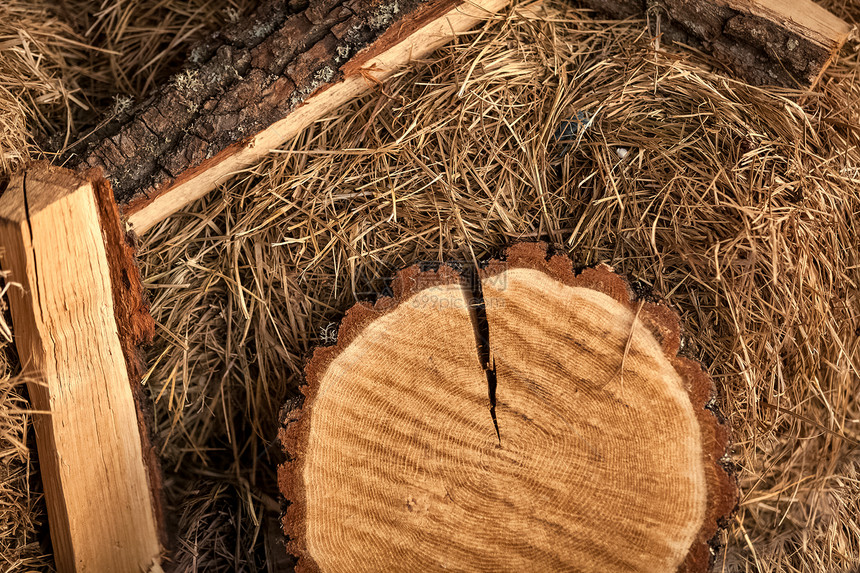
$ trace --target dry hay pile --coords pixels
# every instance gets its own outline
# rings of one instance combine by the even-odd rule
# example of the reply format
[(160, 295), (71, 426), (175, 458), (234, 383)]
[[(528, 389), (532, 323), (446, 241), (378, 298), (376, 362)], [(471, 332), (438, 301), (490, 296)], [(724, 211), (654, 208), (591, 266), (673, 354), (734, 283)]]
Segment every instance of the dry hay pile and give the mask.
[[(397, 75), (392, 81), (313, 127), (254, 168), (241, 173), (200, 202), (156, 227), (144, 239), (140, 261), (159, 329), (147, 382), (154, 398), (169, 500), (177, 517), (178, 563), (183, 570), (260, 570), (281, 562), (274, 467), (281, 457), (275, 435), (279, 407), (297, 392), (304, 357), (315, 343), (332, 341), (341, 313), (358, 299), (372, 297), (399, 268), (420, 261), (481, 261), (515, 239), (540, 238), (571, 254), (580, 266), (607, 261), (643, 289), (659, 292), (683, 315), (686, 353), (703, 361), (721, 390), (717, 405), (731, 423), (742, 496), (740, 508), (724, 535), (716, 571), (854, 571), (860, 560), (860, 275), (860, 56), (850, 45), (814, 93), (751, 87), (712, 67), (706, 56), (658, 46), (639, 22), (596, 22), (580, 11), (555, 5), (541, 20), (523, 11), (497, 20)], [(17, 496), (27, 484), (25, 449), (4, 457), (18, 464), (18, 482), (3, 482), (4, 495)], [(103, 67), (57, 79), (93, 84), (111, 56), (87, 53)], [(22, 417), (7, 417), (0, 426), (20, 442)], [(860, 22), (860, 6), (830, 8), (853, 23)], [(109, 107), (106, 84), (89, 99)], [(9, 536), (35, 527), (19, 523)], [(20, 520), (45, 518), (19, 511)]]

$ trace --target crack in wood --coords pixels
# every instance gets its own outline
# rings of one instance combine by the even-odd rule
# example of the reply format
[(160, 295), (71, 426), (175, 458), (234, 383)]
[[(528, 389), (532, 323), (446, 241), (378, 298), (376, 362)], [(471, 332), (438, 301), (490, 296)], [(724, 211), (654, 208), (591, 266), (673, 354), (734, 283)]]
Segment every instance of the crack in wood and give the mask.
[[(484, 264), (442, 263), (417, 264), (400, 271), (391, 282), (391, 296), (381, 296), (373, 304), (357, 303), (344, 314), (336, 345), (318, 347), (305, 368), (304, 400), (287, 404), (279, 437), (289, 461), (279, 467), (279, 487), (289, 503), (282, 520), (289, 552), (298, 558), (297, 571), (350, 569), (373, 562), (381, 570), (423, 570), (440, 563), (435, 546), (450, 550), (454, 536), (465, 550), (458, 556), (460, 568), (490, 570), (519, 557), (519, 568), (535, 560), (514, 550), (530, 535), (529, 547), (547, 544), (540, 556), (551, 556), (553, 571), (606, 559), (601, 570), (653, 570), (658, 559), (662, 570), (704, 571), (711, 561), (710, 543), (737, 500), (734, 482), (720, 462), (729, 441), (725, 426), (705, 406), (715, 388), (699, 364), (677, 356), (680, 330), (675, 312), (660, 303), (636, 303), (626, 282), (604, 265), (575, 274), (569, 257), (549, 254), (544, 243), (522, 243)], [(644, 545), (607, 558), (600, 545), (609, 535), (620, 535), (613, 547), (630, 542), (630, 536), (605, 529), (618, 522), (619, 511), (641, 503), (643, 532), (662, 526), (676, 541), (666, 545), (663, 533)], [(619, 360), (634, 383), (624, 388), (625, 400), (637, 407), (625, 408), (617, 390), (602, 383), (617, 374)], [(620, 510), (589, 506), (602, 489), (628, 495)], [(489, 400), (497, 443), (487, 434), (485, 400)], [(547, 523), (543, 515), (557, 511), (577, 519)], [(502, 379), (503, 397), (496, 412), (497, 377)], [(506, 426), (506, 445), (502, 449), (499, 423)], [(390, 542), (399, 535), (422, 544)], [(356, 515), (356, 522), (343, 523), (344, 511)], [(645, 467), (655, 479), (638, 481)], [(591, 536), (583, 546), (568, 543)], [(371, 508), (364, 516), (355, 510), (358, 506)], [(465, 524), (463, 515), (482, 517)], [(367, 531), (378, 532), (375, 538), (360, 537)], [(629, 491), (634, 481), (643, 489)]]
[[(31, 252), (35, 252), (34, 240), (27, 187), (27, 172), (25, 171), (22, 177), (22, 190), (24, 209), (30, 241)], [(33, 267), (35, 279), (37, 302), (40, 312), (43, 312), (43, 307), (40, 286), (38, 263), (37, 258), (34, 253), (33, 260)]]
[(486, 377), (488, 389), (488, 397), (490, 405), (489, 410), (500, 448), (502, 447), (500, 431), (496, 413), (497, 395), (497, 378), (495, 364), (490, 345), (490, 336), (482, 285), (477, 267), (473, 269), (469, 277), (472, 299), (472, 303), (470, 307), (470, 317), (472, 321), (476, 345), (480, 363)]
[[(108, 186), (99, 196), (97, 183), (60, 168), (34, 162), (0, 197), (0, 264), (20, 286), (8, 293), (18, 352), (34, 410), (44, 412), (34, 420), (54, 552), (59, 570), (126, 571), (157, 571), (161, 550), (159, 482), (153, 482), (152, 468), (158, 469), (154, 450), (149, 449), (144, 421), (135, 400), (142, 368), (129, 352), (149, 315), (138, 304), (123, 304), (134, 289), (136, 268), (130, 253), (122, 268), (113, 264), (120, 247), (121, 223)], [(106, 225), (98, 196), (108, 200), (114, 226)], [(125, 319), (126, 309), (138, 311)], [(105, 512), (104, 507), (125, 509)], [(93, 483), (112, 486), (93, 488)]]

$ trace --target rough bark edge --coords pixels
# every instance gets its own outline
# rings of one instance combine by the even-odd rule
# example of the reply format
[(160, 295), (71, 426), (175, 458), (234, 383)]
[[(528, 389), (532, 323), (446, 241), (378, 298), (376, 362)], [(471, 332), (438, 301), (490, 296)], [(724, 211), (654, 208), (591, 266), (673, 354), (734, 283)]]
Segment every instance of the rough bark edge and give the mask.
[[(678, 374), (683, 379), (701, 429), (708, 495), (705, 518), (697, 536), (678, 571), (684, 573), (710, 570), (715, 556), (712, 549), (718, 546), (718, 533), (726, 524), (727, 519), (736, 509), (738, 502), (737, 482), (721, 461), (725, 455), (729, 444), (729, 432), (722, 420), (707, 407), (716, 392), (713, 382), (698, 362), (678, 355), (681, 330), (677, 314), (664, 303), (643, 301), (637, 318), (650, 329)], [(538, 270), (566, 285), (591, 289), (608, 295), (635, 313), (639, 305), (627, 281), (604, 264), (575, 273), (571, 259), (565, 255), (549, 255), (547, 243), (517, 243), (506, 250), (503, 260), (493, 259), (481, 271), (481, 277), (488, 277), (515, 268), (522, 268)]]
[[(360, 50), (338, 69), (339, 76), (333, 81), (319, 85), (301, 103), (277, 120), (285, 119), (311, 99), (318, 96), (347, 77), (361, 74), (363, 66), (369, 61), (405, 39), (424, 25), (445, 14), (457, 6), (464, 4), (464, 0), (431, 0), (425, 4), (421, 4), (415, 11), (407, 13), (395, 21), (374, 41)], [(128, 216), (143, 209), (160, 197), (169, 193), (173, 189), (191, 180), (252, 144), (255, 138), (275, 123), (269, 125), (250, 135), (227, 146), (213, 156), (202, 161), (196, 165), (191, 165), (174, 179), (168, 183), (156, 186), (151, 192), (139, 192), (121, 203), (123, 216)]]
[(358, 52), (342, 66), (343, 76), (347, 77), (361, 73), (361, 68), (370, 60), (404, 40), (426, 24), (443, 16), (458, 6), (465, 4), (469, 0), (431, 0), (421, 4), (413, 11), (404, 15), (401, 19), (393, 24), (381, 34), (377, 40)]
[(165, 522), (163, 479), (158, 454), (154, 445), (155, 437), (151, 422), (154, 418), (151, 401), (144, 392), (141, 381), (147, 365), (140, 346), (151, 344), (155, 333), (155, 322), (149, 311), (149, 304), (144, 293), (140, 271), (135, 260), (136, 248), (134, 241), (124, 230), (111, 186), (100, 169), (96, 168), (84, 173), (84, 177), (92, 185), (99, 214), (103, 240), (109, 265), (115, 320), (128, 374), (136, 411), (144, 465), (147, 471), (151, 500), (160, 542), (163, 548), (169, 546)]
[[(792, 19), (790, 15), (774, 13), (754, 0), (746, 3), (726, 0), (584, 0), (589, 7), (612, 18), (647, 17), (653, 34), (660, 32), (664, 39), (679, 44), (688, 45), (708, 53), (729, 70), (754, 85), (778, 85), (791, 88), (813, 88), (852, 32), (852, 26), (831, 14), (827, 19), (832, 29), (815, 29)], [(794, 11), (812, 11), (823, 13), (827, 11), (810, 0), (800, 0)], [(658, 14), (662, 19), (657, 31)]]
[(313, 407), (319, 387), (319, 382), (331, 363), (370, 323), (392, 311), (416, 293), (435, 286), (459, 284), (464, 290), (464, 296), (471, 297), (467, 284), (461, 274), (447, 265), (440, 265), (436, 270), (422, 271), (416, 264), (397, 273), (392, 285), (393, 297), (379, 297), (375, 304), (359, 302), (348, 310), (340, 323), (336, 345), (316, 347), (304, 370), (306, 384), (300, 388), (304, 399), (302, 404), (286, 413), (278, 436), (289, 461), (278, 467), (278, 480), (280, 491), (290, 503), (281, 521), (284, 532), (287, 536), (287, 551), (298, 559), (295, 569), (297, 573), (315, 573), (321, 570), (308, 551), (306, 543), (306, 494), (303, 482), (302, 462), (306, 452), (310, 429), (310, 416), (302, 415)]

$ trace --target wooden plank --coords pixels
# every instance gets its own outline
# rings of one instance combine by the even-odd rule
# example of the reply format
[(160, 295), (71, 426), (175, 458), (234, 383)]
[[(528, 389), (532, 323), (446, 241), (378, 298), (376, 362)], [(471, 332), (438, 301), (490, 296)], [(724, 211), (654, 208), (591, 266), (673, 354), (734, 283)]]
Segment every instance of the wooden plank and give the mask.
[(508, 4), (511, 0), (319, 0), (300, 12), (293, 12), (286, 0), (268, 0), (255, 15), (192, 52), (188, 69), (128, 115), (94, 135), (88, 149), (81, 154), (79, 168), (101, 167), (114, 186), (118, 202), (134, 231), (139, 233), (208, 192), (232, 173), (256, 162), (313, 123), (354, 98), (370, 90), (409, 61), (423, 57)]
[[(126, 295), (134, 294), (134, 270), (120, 264), (124, 245), (118, 245), (116, 207), (109, 204), (112, 196), (68, 170), (40, 165), (14, 176), (0, 199), (0, 263), (14, 285), (8, 292), (16, 343), (33, 408), (41, 412), (34, 422), (56, 564), (59, 571), (125, 572), (160, 571), (161, 540), (159, 498), (152, 493), (150, 473), (154, 459), (146, 436), (140, 434), (139, 415), (128, 367), (135, 359), (123, 350), (131, 341), (145, 336), (148, 328), (139, 299), (136, 303)], [(123, 328), (117, 325), (117, 316), (126, 316)], [(113, 225), (102, 222), (112, 215)], [(114, 302), (125, 298), (120, 309)]]
[(778, 85), (795, 88), (811, 88), (817, 83), (835, 56), (853, 32), (853, 27), (811, 0), (585, 0), (592, 8), (615, 17), (642, 17), (647, 13), (652, 29), (656, 34), (659, 19), (659, 31), (666, 40), (694, 47), (712, 55), (733, 72), (755, 85)]

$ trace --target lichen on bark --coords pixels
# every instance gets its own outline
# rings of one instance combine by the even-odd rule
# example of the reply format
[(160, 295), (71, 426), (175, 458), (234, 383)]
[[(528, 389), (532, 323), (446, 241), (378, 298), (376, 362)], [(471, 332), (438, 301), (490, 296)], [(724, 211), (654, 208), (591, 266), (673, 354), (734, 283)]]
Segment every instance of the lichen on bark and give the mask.
[(190, 53), (184, 70), (140, 104), (108, 123), (67, 154), (68, 163), (82, 169), (97, 167), (102, 168), (112, 184), (118, 204), (126, 204), (139, 195), (149, 195), (158, 188), (171, 183), (185, 171), (214, 156), (230, 146), (245, 140), (283, 118), (319, 89), (340, 79), (343, 65), (404, 16), (423, 4), (420, 0), (270, 0), (263, 3), (252, 16), (232, 24), (195, 47)]

